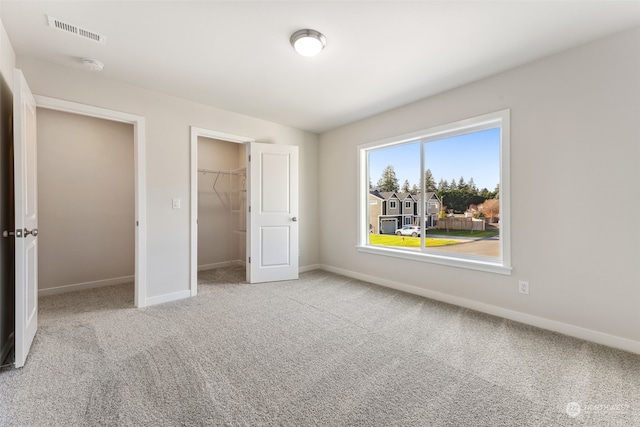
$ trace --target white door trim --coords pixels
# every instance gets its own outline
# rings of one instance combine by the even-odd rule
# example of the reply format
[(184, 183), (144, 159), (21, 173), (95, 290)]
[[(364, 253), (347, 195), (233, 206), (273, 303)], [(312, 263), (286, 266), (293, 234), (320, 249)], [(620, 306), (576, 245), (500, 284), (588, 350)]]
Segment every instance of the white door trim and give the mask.
[(136, 222), (135, 233), (135, 294), (134, 305), (139, 308), (147, 306), (147, 238), (146, 215), (146, 162), (145, 139), (145, 118), (141, 116), (63, 100), (38, 95), (34, 95), (38, 107), (120, 122), (132, 124), (134, 128), (134, 156), (135, 198), (135, 218)]
[[(191, 125), (190, 144), (190, 248), (190, 288), (191, 296), (197, 295), (197, 282), (198, 268), (197, 261), (198, 229), (197, 225), (198, 203), (198, 137), (203, 137), (237, 143), (243, 143), (248, 144), (256, 141), (252, 138), (230, 134), (197, 127)], [(249, 249), (249, 231), (247, 231), (247, 252)]]

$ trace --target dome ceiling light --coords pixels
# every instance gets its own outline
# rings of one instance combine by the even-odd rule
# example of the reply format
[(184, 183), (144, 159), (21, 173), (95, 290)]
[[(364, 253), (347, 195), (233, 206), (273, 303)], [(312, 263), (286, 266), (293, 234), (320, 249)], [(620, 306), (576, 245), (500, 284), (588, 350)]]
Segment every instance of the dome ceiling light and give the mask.
[(102, 71), (104, 67), (103, 63), (97, 60), (88, 58), (83, 58), (82, 61), (85, 67), (92, 71)]
[(290, 43), (299, 54), (308, 57), (316, 56), (326, 45), (326, 37), (318, 31), (310, 29), (302, 29), (293, 33), (290, 39)]

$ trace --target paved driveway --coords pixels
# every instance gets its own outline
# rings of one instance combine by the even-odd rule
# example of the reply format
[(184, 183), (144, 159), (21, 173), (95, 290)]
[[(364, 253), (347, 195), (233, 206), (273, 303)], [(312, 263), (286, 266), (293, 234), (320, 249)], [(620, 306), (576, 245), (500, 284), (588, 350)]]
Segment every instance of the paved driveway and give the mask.
[(500, 243), (498, 238), (492, 238), (490, 239), (485, 239), (468, 241), (460, 244), (438, 247), (438, 250), (460, 253), (464, 253), (484, 256), (499, 257), (500, 255)]

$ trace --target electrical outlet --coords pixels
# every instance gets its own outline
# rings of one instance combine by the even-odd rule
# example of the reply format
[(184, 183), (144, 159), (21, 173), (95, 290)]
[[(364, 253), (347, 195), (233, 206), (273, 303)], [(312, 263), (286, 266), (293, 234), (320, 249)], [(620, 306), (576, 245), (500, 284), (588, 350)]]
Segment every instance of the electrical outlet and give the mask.
[(528, 295), (529, 293), (529, 283), (526, 281), (520, 280), (518, 284), (519, 293)]

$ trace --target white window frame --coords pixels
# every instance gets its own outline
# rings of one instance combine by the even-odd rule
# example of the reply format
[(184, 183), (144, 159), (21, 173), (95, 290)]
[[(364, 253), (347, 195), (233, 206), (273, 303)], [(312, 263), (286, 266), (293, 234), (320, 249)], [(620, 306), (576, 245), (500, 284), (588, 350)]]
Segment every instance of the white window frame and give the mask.
[(412, 202), (408, 200), (406, 201), (405, 202), (405, 209), (411, 209), (412, 207)]
[[(510, 109), (492, 113), (434, 127), (391, 138), (363, 144), (357, 145), (358, 173), (358, 184), (357, 235), (356, 249), (361, 252), (469, 269), (511, 275), (511, 238), (510, 189)], [(368, 153), (383, 148), (413, 142), (421, 142), (421, 153), (425, 142), (443, 139), (474, 132), (495, 128), (501, 127), (500, 158), (500, 258), (485, 257), (468, 254), (449, 254), (443, 251), (421, 249), (421, 251), (411, 251), (390, 247), (369, 245), (368, 214), (369, 176)], [(421, 212), (420, 224), (424, 224), (426, 212)], [(424, 155), (421, 155), (421, 170), (424, 170)], [(423, 183), (422, 193), (425, 194)], [(422, 232), (421, 240), (425, 238)]]
[(397, 209), (397, 200), (389, 200), (389, 209)]

